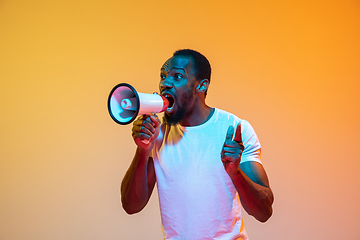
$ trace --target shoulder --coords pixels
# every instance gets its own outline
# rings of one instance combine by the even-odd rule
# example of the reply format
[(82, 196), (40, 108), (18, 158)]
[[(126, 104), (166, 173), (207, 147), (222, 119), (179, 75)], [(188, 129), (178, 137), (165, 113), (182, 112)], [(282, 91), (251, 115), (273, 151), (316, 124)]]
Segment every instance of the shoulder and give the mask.
[(239, 122), (243, 119), (241, 119), (234, 114), (221, 109), (215, 108), (214, 118), (215, 117), (219, 122), (219, 120), (228, 121), (234, 121)]
[(251, 124), (247, 120), (239, 118), (239, 117), (232, 113), (225, 111), (226, 110), (217, 109), (217, 121), (222, 122), (227, 125), (229, 126), (230, 125), (234, 126), (235, 129), (238, 124), (242, 125), (241, 126), (241, 130), (243, 141), (243, 142), (255, 144), (259, 146), (260, 146), (260, 144), (256, 133), (254, 129)]
[(231, 122), (234, 125), (241, 124), (243, 129), (253, 129), (250, 123), (246, 120), (239, 117), (234, 114), (224, 110), (216, 108), (216, 112), (215, 110), (217, 120), (222, 120), (227, 122)]

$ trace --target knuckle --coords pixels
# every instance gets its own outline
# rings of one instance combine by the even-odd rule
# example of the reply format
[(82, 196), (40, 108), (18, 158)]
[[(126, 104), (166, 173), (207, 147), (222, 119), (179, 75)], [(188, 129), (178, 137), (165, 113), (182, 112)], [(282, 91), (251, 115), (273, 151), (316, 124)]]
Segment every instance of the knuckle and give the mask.
[(148, 135), (144, 133), (141, 133), (140, 132), (139, 137), (143, 138), (147, 138), (148, 136)]

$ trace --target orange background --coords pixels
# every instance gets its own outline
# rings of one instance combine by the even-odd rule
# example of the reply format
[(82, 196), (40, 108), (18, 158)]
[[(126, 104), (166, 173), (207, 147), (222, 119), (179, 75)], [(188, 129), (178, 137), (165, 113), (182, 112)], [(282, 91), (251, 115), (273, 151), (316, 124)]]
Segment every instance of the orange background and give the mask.
[(268, 174), (275, 196), (274, 213), (271, 219), (264, 224), (258, 222), (244, 212), (245, 224), (251, 240), (274, 239), (290, 240), (311, 239), (341, 239), (356, 240), (360, 238), (358, 217), (360, 213), (359, 112), (360, 40), (360, 2), (356, 0), (332, 1), (288, 1), (284, 0), (266, 1), (164, 1), (160, 0), (144, 1), (81, 1), (3, 0), (0, 4), (0, 159), (0, 239), (8, 240), (33, 239), (39, 240), (120, 239), (162, 239), (157, 194), (153, 195), (147, 207), (137, 215), (129, 216), (122, 210), (119, 200), (119, 185), (133, 155), (135, 147), (131, 137), (131, 125), (121, 126), (112, 121), (107, 111), (107, 98), (112, 87), (121, 82), (131, 83), (139, 92), (153, 92), (157, 90), (160, 66), (179, 48), (192, 48), (202, 52), (211, 61), (213, 73), (207, 101), (209, 105), (227, 110), (252, 123), (263, 146), (262, 160)]

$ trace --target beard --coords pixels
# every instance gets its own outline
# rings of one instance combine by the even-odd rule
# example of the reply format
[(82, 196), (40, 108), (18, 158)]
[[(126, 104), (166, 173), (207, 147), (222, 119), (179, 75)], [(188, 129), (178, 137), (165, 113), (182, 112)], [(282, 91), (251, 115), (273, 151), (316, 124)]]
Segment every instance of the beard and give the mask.
[(172, 115), (171, 116), (166, 113), (164, 114), (163, 118), (167, 125), (173, 126), (179, 123), (185, 118), (186, 114), (186, 108), (182, 106), (183, 107), (178, 107), (177, 111)]
[(194, 96), (192, 92), (188, 92), (188, 93), (182, 96), (181, 97), (181, 102), (180, 100), (181, 105), (179, 104), (177, 104), (177, 108), (176, 112), (171, 115), (170, 115), (165, 112), (163, 119), (168, 125), (173, 126), (180, 123), (187, 115), (187, 114), (189, 111), (189, 106), (191, 106), (189, 103), (193, 102)]

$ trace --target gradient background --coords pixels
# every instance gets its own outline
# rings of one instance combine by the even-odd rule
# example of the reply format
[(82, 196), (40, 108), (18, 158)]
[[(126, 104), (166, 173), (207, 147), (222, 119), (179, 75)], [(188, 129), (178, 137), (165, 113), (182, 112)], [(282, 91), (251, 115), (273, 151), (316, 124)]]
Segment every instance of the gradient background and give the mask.
[(148, 206), (139, 214), (129, 216), (122, 210), (119, 200), (119, 185), (136, 149), (131, 137), (131, 126), (121, 126), (112, 121), (107, 111), (107, 98), (112, 87), (121, 82), (128, 82), (141, 92), (153, 92), (158, 90), (159, 69), (175, 50), (182, 48), (193, 48), (207, 56), (212, 65), (213, 73), (207, 101), (209, 105), (227, 110), (252, 123), (263, 146), (262, 159), (275, 195), (274, 213), (271, 219), (264, 224), (258, 222), (244, 212), (245, 224), (251, 240), (279, 239), (284, 240), (312, 239), (317, 240), (360, 239), (359, 219), (360, 211), (359, 136), (360, 108), (360, 2), (356, 0), (300, 1), (275, 0), (271, 1), (189, 1), (129, 1), (89, 1), (1, 0), (0, 5), (0, 159), (0, 240), (61, 240), (162, 239), (157, 193), (153, 194)]

